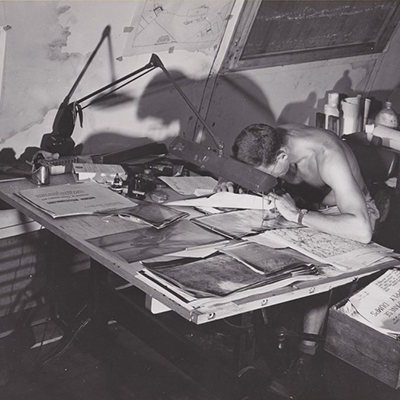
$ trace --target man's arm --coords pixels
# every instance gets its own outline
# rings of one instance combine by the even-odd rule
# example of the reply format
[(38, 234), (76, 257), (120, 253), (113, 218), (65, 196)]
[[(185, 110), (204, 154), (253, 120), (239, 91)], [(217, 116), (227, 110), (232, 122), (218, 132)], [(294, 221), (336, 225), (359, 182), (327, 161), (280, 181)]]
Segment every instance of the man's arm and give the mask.
[[(341, 152), (336, 154), (323, 155), (324, 160), (320, 162), (319, 169), (320, 176), (324, 182), (332, 188), (340, 214), (329, 215), (316, 211), (310, 211), (302, 218), (302, 224), (309, 227), (317, 229), (324, 232), (367, 243), (371, 240), (373, 231), (369, 217), (364, 196), (352, 173), (348, 162), (344, 153)], [(298, 222), (299, 209), (296, 206), (293, 199), (287, 194), (280, 196), (272, 194), (269, 196), (275, 200), (277, 209), (284, 217), (290, 221)]]

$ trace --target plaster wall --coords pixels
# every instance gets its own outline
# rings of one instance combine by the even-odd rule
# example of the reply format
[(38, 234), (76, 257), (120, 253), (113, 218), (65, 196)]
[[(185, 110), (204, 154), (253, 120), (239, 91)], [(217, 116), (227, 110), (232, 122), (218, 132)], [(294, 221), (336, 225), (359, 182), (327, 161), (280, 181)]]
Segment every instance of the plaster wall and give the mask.
[[(400, 27), (398, 26), (383, 53), (322, 61), (228, 73), (218, 76), (213, 92), (207, 121), (214, 127), (215, 133), (225, 141), (225, 155), (229, 154), (235, 137), (246, 126), (255, 123), (266, 123), (275, 126), (291, 122), (315, 125), (316, 112), (323, 112), (328, 99), (328, 92), (335, 91), (346, 97), (359, 95), (372, 99), (369, 116), (371, 120), (387, 99), (392, 101), (394, 110), (400, 113)], [(205, 142), (211, 146), (210, 141), (205, 137)]]
[[(0, 3), (0, 24), (6, 35), (0, 111), (0, 158), (6, 151), (17, 159), (30, 147), (38, 147), (43, 134), (50, 132), (58, 107), (73, 85), (99, 41), (106, 26), (111, 26), (110, 35), (103, 43), (74, 92), (73, 99), (78, 99), (148, 63), (151, 53), (124, 57), (124, 50), (134, 14), (140, 1), (110, 1), (4, 1)], [(290, 121), (314, 124), (316, 111), (322, 111), (328, 91), (335, 90), (348, 95), (373, 95), (383, 102), (390, 95), (394, 102), (394, 107), (400, 111), (400, 101), (397, 90), (400, 80), (398, 68), (400, 55), (400, 34), (398, 28), (385, 54), (377, 56), (363, 56), (278, 67), (257, 69), (222, 75), (214, 79), (216, 70), (233, 31), (228, 29), (221, 45), (201, 50), (177, 50), (172, 47), (166, 51), (156, 52), (162, 61), (194, 104), (201, 109), (216, 134), (223, 139), (228, 152), (234, 137), (246, 125), (256, 122), (279, 124)], [(80, 152), (85, 154), (110, 151), (150, 141), (168, 141), (177, 134), (184, 134), (190, 138), (194, 135), (193, 114), (160, 70), (155, 70), (122, 89), (114, 98), (98, 106), (93, 105), (84, 110), (83, 129), (77, 123), (73, 137)], [(238, 16), (235, 12), (231, 17), (232, 24)]]
[[(18, 159), (28, 147), (38, 147), (43, 134), (51, 132), (57, 109), (72, 88), (92, 53), (98, 44), (105, 28), (110, 27), (110, 34), (102, 44), (73, 93), (71, 100), (77, 100), (149, 63), (151, 53), (126, 57), (123, 56), (133, 16), (140, 1), (5, 1), (0, 3), (0, 19), (6, 39), (0, 115), (0, 143), (3, 153), (6, 149)], [(107, 102), (84, 109), (83, 129), (77, 124), (72, 137), (83, 154), (117, 150), (127, 145), (132, 146), (150, 141), (165, 141), (185, 130), (190, 117), (187, 106), (160, 69), (156, 69), (120, 90)], [(174, 50), (172, 46), (170, 50), (156, 53), (195, 105), (201, 98), (202, 85), (215, 55), (215, 48), (192, 52), (181, 50)]]

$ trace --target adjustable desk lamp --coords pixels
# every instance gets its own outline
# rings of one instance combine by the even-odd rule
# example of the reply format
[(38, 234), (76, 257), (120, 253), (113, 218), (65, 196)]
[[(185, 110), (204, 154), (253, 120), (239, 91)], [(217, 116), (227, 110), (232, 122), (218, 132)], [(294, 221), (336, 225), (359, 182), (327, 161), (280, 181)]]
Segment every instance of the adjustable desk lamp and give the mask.
[(262, 172), (251, 166), (232, 158), (225, 158), (223, 155), (224, 142), (216, 136), (202, 117), (164, 66), (158, 56), (153, 54), (151, 58), (150, 63), (162, 69), (166, 75), (203, 125), (210, 135), (217, 147), (217, 153), (195, 142), (188, 140), (180, 135), (174, 139), (169, 148), (169, 152), (177, 156), (182, 159), (195, 165), (206, 171), (223, 178), (251, 191), (261, 193), (266, 193), (272, 189), (277, 183), (276, 178)]
[[(233, 182), (253, 192), (266, 193), (276, 185), (277, 180), (273, 177), (258, 170), (253, 167), (232, 158), (224, 158), (223, 153), (223, 142), (211, 130), (205, 121), (166, 69), (157, 55), (152, 53), (150, 62), (141, 68), (109, 84), (74, 102), (69, 102), (74, 91), (87, 68), (104, 39), (109, 34), (110, 30), (108, 26), (104, 31), (99, 43), (73, 87), (60, 106), (53, 124), (53, 132), (42, 137), (41, 149), (54, 153), (58, 153), (62, 156), (70, 154), (75, 144), (71, 137), (78, 114), (82, 125), (83, 115), (82, 110), (88, 106), (98, 101), (153, 70), (158, 67), (163, 71), (182, 97), (204, 126), (217, 146), (217, 152), (179, 136), (173, 140), (169, 149), (170, 153), (211, 173)], [(79, 104), (111, 88), (115, 88), (99, 98), (95, 99), (84, 107)]]

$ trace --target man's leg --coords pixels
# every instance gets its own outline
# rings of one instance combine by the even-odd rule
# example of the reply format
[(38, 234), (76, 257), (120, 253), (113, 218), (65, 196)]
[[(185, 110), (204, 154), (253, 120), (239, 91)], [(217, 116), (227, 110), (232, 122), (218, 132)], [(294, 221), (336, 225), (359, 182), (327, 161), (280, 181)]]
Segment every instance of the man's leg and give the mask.
[[(311, 334), (320, 335), (322, 332), (328, 310), (328, 302), (325, 296), (317, 296), (316, 302), (313, 307), (308, 308), (305, 313), (303, 323), (303, 332)], [(312, 341), (302, 340), (299, 346), (299, 350), (304, 353), (314, 355), (316, 351), (317, 346), (317, 342)]]
[[(290, 365), (289, 369), (272, 381), (270, 388), (271, 392), (278, 394), (287, 398), (294, 399), (299, 398), (306, 393), (313, 379), (313, 360), (317, 347), (317, 342), (308, 340), (302, 340), (299, 345), (299, 354)], [(323, 294), (310, 297), (307, 301), (303, 321), (303, 332), (310, 334), (321, 335), (328, 310), (329, 302), (329, 296)]]

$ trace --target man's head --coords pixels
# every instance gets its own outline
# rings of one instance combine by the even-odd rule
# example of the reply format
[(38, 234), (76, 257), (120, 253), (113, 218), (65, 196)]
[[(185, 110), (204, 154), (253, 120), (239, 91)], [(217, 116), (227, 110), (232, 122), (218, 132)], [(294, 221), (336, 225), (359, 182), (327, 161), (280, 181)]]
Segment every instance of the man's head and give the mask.
[(242, 130), (235, 140), (232, 150), (234, 158), (253, 166), (262, 171), (276, 177), (284, 175), (287, 171), (289, 167), (288, 156), (283, 147), (285, 143), (285, 138), (283, 133), (266, 124), (253, 124)]

